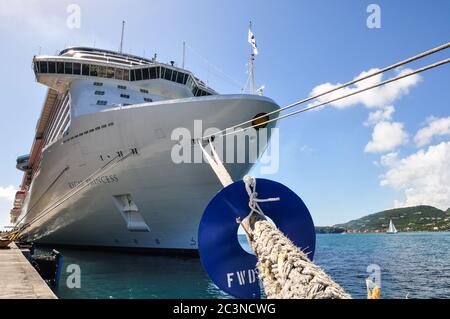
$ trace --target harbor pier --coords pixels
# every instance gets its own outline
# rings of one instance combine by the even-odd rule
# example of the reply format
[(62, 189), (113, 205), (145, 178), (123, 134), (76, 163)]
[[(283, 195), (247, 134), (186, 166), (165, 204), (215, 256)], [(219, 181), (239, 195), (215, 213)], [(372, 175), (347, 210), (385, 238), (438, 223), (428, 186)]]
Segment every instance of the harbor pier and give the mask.
[(57, 299), (56, 296), (23, 254), (21, 250), (13, 243), (10, 244), (10, 249), (0, 249), (0, 299)]

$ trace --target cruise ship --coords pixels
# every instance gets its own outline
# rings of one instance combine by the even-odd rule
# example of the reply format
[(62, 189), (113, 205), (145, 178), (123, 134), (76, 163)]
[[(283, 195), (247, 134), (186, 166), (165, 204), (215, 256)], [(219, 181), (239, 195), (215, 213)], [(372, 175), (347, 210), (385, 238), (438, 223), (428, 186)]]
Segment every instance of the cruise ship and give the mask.
[[(55, 56), (41, 55), (33, 57), (33, 68), (37, 82), (48, 87), (29, 155), (17, 157), (17, 168), (25, 173), (11, 212), (11, 223), (23, 228), (21, 239), (42, 244), (180, 251), (196, 251), (198, 225), (205, 207), (222, 186), (208, 163), (175, 163), (171, 157), (172, 148), (180, 142), (171, 138), (175, 128), (185, 128), (193, 133), (195, 121), (201, 120), (203, 129), (211, 127), (221, 130), (276, 110), (280, 107), (272, 99), (256, 94), (219, 94), (187, 70), (176, 66), (174, 62), (160, 63), (154, 58), (150, 59), (114, 51), (83, 47), (74, 47), (63, 50)], [(223, 162), (233, 180), (241, 179), (253, 165), (252, 154), (245, 154), (246, 161)], [(235, 149), (248, 153), (248, 149), (238, 143), (269, 143), (260, 140), (257, 134), (257, 140), (236, 141)], [(201, 146), (197, 142), (209, 144), (201, 138), (189, 141), (193, 151)], [(264, 151), (265, 145), (258, 148), (257, 157)], [(217, 138), (212, 144), (223, 142), (224, 138)], [(267, 128), (275, 126), (273, 121)]]

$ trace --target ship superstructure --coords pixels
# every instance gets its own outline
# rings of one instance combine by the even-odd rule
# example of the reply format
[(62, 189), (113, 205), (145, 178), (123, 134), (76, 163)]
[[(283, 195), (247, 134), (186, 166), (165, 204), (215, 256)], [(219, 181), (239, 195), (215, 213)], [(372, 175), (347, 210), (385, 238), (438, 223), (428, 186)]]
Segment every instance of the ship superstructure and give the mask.
[[(175, 66), (173, 62), (169, 64), (113, 51), (82, 47), (75, 47), (64, 50), (57, 56), (34, 56), (33, 66), (37, 81), (49, 88), (37, 126), (30, 154), (17, 158), (17, 168), (24, 171), (24, 176), (11, 213), (12, 222), (27, 226), (22, 237), (27, 239), (47, 243), (100, 246), (174, 249), (196, 249), (197, 225), (205, 206), (221, 185), (207, 164), (179, 164), (170, 160), (174, 143), (172, 133), (177, 127), (193, 131), (195, 120), (201, 120), (204, 128), (212, 127), (223, 129), (279, 108), (270, 98), (254, 95), (220, 95), (189, 71)], [(240, 178), (252, 167), (252, 160), (225, 165), (234, 179)], [(192, 149), (198, 147), (193, 139)]]

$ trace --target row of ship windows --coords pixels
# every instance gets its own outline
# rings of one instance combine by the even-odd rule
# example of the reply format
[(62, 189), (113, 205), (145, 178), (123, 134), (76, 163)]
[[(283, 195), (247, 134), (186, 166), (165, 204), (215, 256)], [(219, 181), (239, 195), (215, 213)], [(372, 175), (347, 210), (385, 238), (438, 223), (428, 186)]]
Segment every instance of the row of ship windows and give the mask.
[[(102, 96), (105, 95), (105, 91), (95, 91), (96, 92), (93, 94), (98, 95)], [(129, 99), (130, 97), (130, 95), (128, 94), (120, 94), (120, 97), (123, 98)]]
[(34, 64), (36, 73), (41, 73), (79, 75), (101, 77), (129, 81), (138, 81), (159, 78), (185, 85), (189, 87), (194, 96), (202, 96), (211, 95), (211, 93), (201, 89), (195, 84), (191, 76), (186, 73), (161, 66), (129, 70), (124, 69), (91, 64), (86, 64), (67, 62), (39, 61)]
[(109, 127), (113, 126), (115, 124), (112, 122), (110, 123), (99, 126), (96, 127), (85, 131), (75, 135), (65, 140), (63, 140), (63, 143), (66, 143), (73, 140), (77, 138), (91, 133), (95, 131), (96, 131)]
[[(96, 105), (106, 106), (108, 103), (108, 101), (104, 100), (97, 100)], [(144, 102), (152, 102), (154, 101), (150, 98), (144, 98)], [(124, 106), (129, 105), (131, 104), (127, 104)], [(127, 98), (129, 98), (128, 96)]]
[[(94, 94), (97, 95), (101, 96), (105, 95), (105, 91), (96, 90)], [(99, 105), (107, 105), (107, 101), (103, 100), (98, 100), (96, 104)], [(121, 99), (122, 98), (129, 99), (131, 95), (127, 94), (120, 94)], [(103, 83), (101, 82), (94, 82), (93, 85), (99, 87), (103, 86)], [(152, 102), (154, 101), (150, 98), (144, 97), (144, 102)], [(150, 92), (146, 89), (142, 89), (141, 87), (140, 92), (143, 93), (147, 94)], [(120, 89), (124, 90), (128, 89), (126, 88), (128, 87), (121, 85), (116, 86)]]
[[(127, 88), (127, 86), (122, 85), (118, 85), (117, 88), (119, 89), (126, 90)], [(93, 85), (96, 86), (103, 86), (103, 83), (101, 82), (94, 82)], [(146, 89), (141, 88), (140, 91), (141, 93), (145, 93), (147, 94), (150, 92)]]

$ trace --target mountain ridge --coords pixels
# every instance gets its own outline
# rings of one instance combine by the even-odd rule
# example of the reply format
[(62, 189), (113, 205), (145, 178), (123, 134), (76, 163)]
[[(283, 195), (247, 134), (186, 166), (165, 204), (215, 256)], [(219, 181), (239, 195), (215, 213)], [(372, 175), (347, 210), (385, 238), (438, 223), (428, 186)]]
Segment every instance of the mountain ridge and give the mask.
[(384, 232), (388, 229), (389, 221), (392, 219), (395, 226), (399, 232), (428, 231), (450, 231), (450, 208), (444, 211), (429, 205), (420, 205), (416, 206), (390, 209), (364, 216), (345, 223), (337, 224), (327, 227), (316, 227), (316, 232), (321, 233), (359, 232)]

